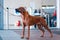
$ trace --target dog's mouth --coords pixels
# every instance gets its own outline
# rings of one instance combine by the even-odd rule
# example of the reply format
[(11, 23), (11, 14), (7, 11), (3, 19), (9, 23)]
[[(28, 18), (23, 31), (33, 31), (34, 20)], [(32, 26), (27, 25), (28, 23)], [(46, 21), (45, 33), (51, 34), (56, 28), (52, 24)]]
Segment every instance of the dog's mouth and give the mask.
[(18, 12), (19, 13), (21, 12), (17, 9), (15, 9), (16, 13)]

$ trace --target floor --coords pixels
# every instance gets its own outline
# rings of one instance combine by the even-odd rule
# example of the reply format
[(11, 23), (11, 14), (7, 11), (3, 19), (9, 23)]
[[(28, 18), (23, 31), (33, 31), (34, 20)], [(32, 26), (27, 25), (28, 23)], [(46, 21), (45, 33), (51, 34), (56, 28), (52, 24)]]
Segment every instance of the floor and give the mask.
[[(53, 34), (53, 38), (50, 38), (49, 32), (47, 30), (45, 33), (44, 37), (40, 37), (41, 33), (39, 30), (35, 29), (34, 30), (30, 30), (30, 40), (60, 40), (60, 29), (58, 30), (54, 29), (52, 30)], [(25, 39), (21, 39), (22, 30), (0, 30), (0, 40), (27, 40), (24, 38)], [(25, 36), (26, 38), (27, 35), (27, 31), (26, 29)]]

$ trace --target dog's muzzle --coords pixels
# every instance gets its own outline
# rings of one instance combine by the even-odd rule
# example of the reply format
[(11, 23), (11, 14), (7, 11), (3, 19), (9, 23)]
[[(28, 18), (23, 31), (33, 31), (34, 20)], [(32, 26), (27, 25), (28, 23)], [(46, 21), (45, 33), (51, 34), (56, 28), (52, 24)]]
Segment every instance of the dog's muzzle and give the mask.
[(18, 12), (19, 13), (21, 12), (17, 9), (15, 9), (16, 13)]

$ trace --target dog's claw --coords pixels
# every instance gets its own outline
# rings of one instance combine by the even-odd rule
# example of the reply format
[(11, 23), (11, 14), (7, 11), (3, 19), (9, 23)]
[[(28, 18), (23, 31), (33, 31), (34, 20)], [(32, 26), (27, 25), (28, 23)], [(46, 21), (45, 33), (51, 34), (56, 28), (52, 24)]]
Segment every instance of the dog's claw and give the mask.
[(24, 37), (21, 37), (22, 40)]

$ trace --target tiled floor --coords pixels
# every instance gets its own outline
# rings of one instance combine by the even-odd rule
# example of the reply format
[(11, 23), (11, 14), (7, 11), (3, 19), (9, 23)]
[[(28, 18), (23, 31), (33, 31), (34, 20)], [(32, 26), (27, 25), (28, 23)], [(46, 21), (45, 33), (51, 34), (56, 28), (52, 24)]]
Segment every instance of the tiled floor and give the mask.
[[(60, 30), (54, 30), (56, 31), (52, 30), (53, 34), (53, 38), (50, 38), (50, 36), (48, 32), (46, 30), (45, 35), (44, 37), (40, 37), (41, 33), (40, 31), (35, 29), (36, 30), (30, 30), (30, 35), (31, 33), (30, 38), (30, 40), (60, 40)], [(21, 36), (22, 30), (0, 30), (0, 40), (27, 40), (24, 38), (25, 39), (21, 39)], [(27, 31), (26, 29), (25, 36), (26, 38), (27, 35)]]

